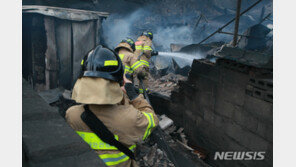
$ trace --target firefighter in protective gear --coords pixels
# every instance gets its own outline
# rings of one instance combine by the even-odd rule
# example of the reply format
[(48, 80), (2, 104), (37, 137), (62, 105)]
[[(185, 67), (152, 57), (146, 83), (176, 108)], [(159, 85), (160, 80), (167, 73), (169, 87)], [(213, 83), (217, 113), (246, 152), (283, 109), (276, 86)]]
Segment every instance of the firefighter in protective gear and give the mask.
[(106, 138), (102, 135), (100, 136), (95, 130), (100, 131), (105, 128), (98, 128), (92, 131), (88, 123), (83, 118), (84, 113), (91, 112), (94, 117), (102, 122), (105, 127), (111, 132), (113, 139), (122, 144), (129, 152), (133, 153), (136, 148), (136, 143), (146, 139), (150, 135), (152, 131), (158, 124), (158, 119), (149, 103), (144, 99), (143, 95), (138, 95), (135, 88), (131, 82), (124, 77), (123, 69), (121, 61), (119, 57), (116, 53), (109, 49), (99, 45), (88, 53), (82, 61), (81, 66), (81, 73), (73, 88), (72, 99), (81, 104), (81, 105), (71, 106), (66, 112), (66, 120), (71, 127), (76, 131), (79, 136), (83, 138), (105, 163), (108, 166), (124, 167), (137, 166), (135, 161), (120, 150), (119, 147), (109, 144), (105, 142)]
[(133, 71), (131, 67), (132, 64), (131, 63), (133, 56), (134, 58), (135, 45), (134, 41), (130, 38), (125, 38), (127, 39), (122, 40), (115, 49), (115, 51), (119, 56), (124, 66), (124, 72), (126, 77), (130, 80), (132, 80), (133, 75)]
[(149, 61), (152, 55), (151, 54), (153, 51), (151, 47), (152, 46), (152, 42), (153, 36), (152, 32), (148, 31), (144, 31), (141, 35), (142, 36), (138, 37), (137, 41), (135, 44), (135, 55), (132, 61), (132, 65), (131, 67), (134, 72), (133, 79), (134, 77), (134, 84), (139, 88), (139, 92), (142, 93), (143, 93), (143, 87), (140, 86), (140, 80), (142, 80), (145, 88), (147, 88), (148, 84), (148, 80), (150, 76), (149, 69)]

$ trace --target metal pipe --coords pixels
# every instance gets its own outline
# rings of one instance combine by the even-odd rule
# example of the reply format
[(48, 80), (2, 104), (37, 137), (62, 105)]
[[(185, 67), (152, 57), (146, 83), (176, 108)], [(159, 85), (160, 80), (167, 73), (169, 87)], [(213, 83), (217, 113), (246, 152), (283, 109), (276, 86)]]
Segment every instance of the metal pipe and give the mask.
[[(218, 32), (218, 33), (230, 35), (234, 35), (234, 33), (229, 32), (225, 32), (222, 31)], [(245, 37), (249, 37), (256, 38), (256, 37), (249, 36), (240, 34), (236, 34), (239, 36)]]
[[(230, 24), (236, 19), (234, 18), (231, 20), (223, 26), (221, 27), (210, 35), (200, 42), (199, 41), (198, 45), (209, 39), (211, 37), (222, 30), (224, 28)], [(240, 14), (240, 16), (241, 16), (247, 12), (263, 0), (259, 0), (256, 2)]]
[(272, 13), (270, 13), (262, 19), (259, 23), (260, 24), (266, 20), (270, 17)]
[(201, 13), (197, 22), (194, 27), (195, 30), (196, 28), (199, 24), (199, 23), (201, 20), (201, 19), (203, 16)]
[(237, 0), (237, 8), (236, 13), (235, 26), (234, 30), (233, 43), (234, 48), (237, 44), (238, 34), (239, 23), (240, 17), (241, 1), (242, 0)]

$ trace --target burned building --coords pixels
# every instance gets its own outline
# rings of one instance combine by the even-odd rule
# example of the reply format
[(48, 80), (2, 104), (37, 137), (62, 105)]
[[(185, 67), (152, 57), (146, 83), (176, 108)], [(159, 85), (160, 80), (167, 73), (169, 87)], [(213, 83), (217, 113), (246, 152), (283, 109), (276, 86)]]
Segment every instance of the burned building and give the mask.
[[(272, 55), (258, 52), (243, 50), (237, 48), (227, 47), (223, 47), (217, 54), (218, 58), (215, 63), (205, 60), (194, 60), (187, 81), (179, 81), (178, 88), (172, 91), (172, 95), (168, 98), (160, 95), (156, 93), (152, 94), (151, 102), (158, 113), (165, 114), (174, 120), (176, 125), (183, 127), (189, 139), (189, 145), (196, 149), (205, 148), (208, 152), (208, 163), (214, 166), (272, 166), (273, 134), (273, 78)], [(265, 159), (261, 161), (226, 161), (214, 160), (215, 153), (221, 151), (265, 151)]]
[[(273, 156), (273, 73), (272, 28), (267, 28), (267, 23), (262, 24), (262, 17), (253, 19), (250, 11), (243, 19), (248, 20), (237, 34), (239, 37), (236, 47), (223, 38), (210, 39), (210, 43), (202, 44), (198, 42), (218, 27), (214, 24), (210, 26), (210, 21), (221, 20), (221, 26), (236, 14), (231, 0), (227, 1), (233, 7), (230, 9), (224, 8), (219, 1), (210, 1), (200, 6), (193, 2), (178, 1), (179, 6), (184, 4), (184, 8), (177, 9), (174, 3), (167, 5), (168, 0), (162, 0), (156, 9), (162, 8), (155, 17), (140, 10), (122, 16), (117, 14), (108, 22), (109, 13), (95, 11), (46, 6), (23, 6), (23, 155), (23, 164), (29, 166), (71, 166), (76, 165), (85, 166), (94, 166), (103, 164), (95, 154), (63, 120), (67, 108), (76, 104), (71, 98), (71, 90), (79, 74), (81, 60), (88, 51), (98, 44), (117, 44), (121, 38), (129, 33), (134, 31), (133, 37), (145, 27), (150, 27), (156, 31), (155, 48), (159, 48), (159, 57), (152, 58), (150, 66), (151, 77), (149, 81), (149, 99), (153, 108), (160, 119), (160, 123), (163, 134), (152, 133), (151, 138), (137, 146), (137, 163), (141, 166), (193, 166), (202, 167), (217, 166), (221, 167), (236, 166), (272, 166)], [(215, 154), (223, 152), (238, 152), (240, 157), (231, 161), (215, 159)], [(167, 33), (176, 31), (176, 25), (182, 28), (186, 28), (185, 34), (192, 38), (199, 37), (194, 40), (190, 40), (191, 44), (181, 38), (184, 33)], [(243, 159), (246, 152), (256, 153), (252, 161)], [(229, 32), (222, 32), (222, 28), (216, 32), (220, 36), (227, 35), (228, 40), (234, 34)], [(133, 8), (144, 5), (147, 1), (127, 1), (134, 4)], [(192, 9), (196, 15), (186, 18), (185, 9)], [(131, 18), (143, 20), (143, 26), (131, 19), (131, 23), (123, 24)], [(176, 44), (171, 43), (171, 39), (166, 40), (168, 34), (177, 39)], [(90, 1), (95, 4), (93, 8), (102, 9), (99, 1)], [(261, 152), (265, 157), (261, 160), (256, 160), (257, 152)], [(128, 31), (122, 34), (115, 33), (119, 28)], [(104, 24), (113, 31), (102, 31)], [(171, 52), (163, 49), (170, 42)], [(197, 24), (190, 34), (193, 27), (203, 16), (203, 23)], [(175, 21), (167, 24), (163, 20), (167, 19)], [(168, 144), (161, 143), (159, 138), (165, 139)], [(112, 5), (106, 5), (107, 11), (112, 9)], [(207, 18), (204, 14), (208, 9), (210, 13)], [(177, 18), (185, 18), (181, 23)], [(206, 10), (198, 9), (213, 6)], [(152, 24), (164, 22), (163, 25)], [(43, 137), (48, 133), (51, 137)], [(197, 0), (201, 5), (204, 1)], [(155, 7), (151, 4), (148, 9)], [(208, 26), (207, 31), (202, 30)], [(227, 31), (233, 30), (228, 27)], [(102, 21), (107, 18), (106, 22)]]
[(101, 26), (102, 22), (109, 14), (105, 12), (101, 12), (64, 8), (45, 6), (37, 6), (33, 5), (29, 6), (23, 5), (23, 26), (22, 31), (23, 36), (22, 40), (23, 46), (23, 67), (23, 77), (31, 82), (33, 86), (36, 90), (46, 90), (55, 88), (60, 86), (70, 90), (77, 78), (80, 68), (80, 64), (81, 60), (86, 53), (95, 46), (100, 43), (101, 31)]

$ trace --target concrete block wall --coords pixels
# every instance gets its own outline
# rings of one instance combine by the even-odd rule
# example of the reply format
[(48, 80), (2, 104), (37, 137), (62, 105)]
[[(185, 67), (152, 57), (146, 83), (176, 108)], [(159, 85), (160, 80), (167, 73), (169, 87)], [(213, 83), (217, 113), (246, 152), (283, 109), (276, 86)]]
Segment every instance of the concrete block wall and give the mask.
[(65, 121), (54, 108), (50, 107), (31, 87), (23, 78), (22, 90), (23, 88), (22, 101), (22, 138), (23, 142), (22, 147), (23, 159), (23, 166), (30, 167), (61, 167), (70, 166), (74, 167), (83, 166), (105, 166), (104, 163), (90, 147), (87, 143), (85, 143)]
[[(272, 166), (272, 146), (273, 140), (272, 136), (273, 132), (272, 130), (273, 126), (272, 120), (273, 114), (272, 101), (267, 100), (248, 93), (248, 87), (250, 87), (250, 79), (255, 78), (258, 80), (267, 78), (272, 81), (272, 75), (260, 72), (261, 70), (253, 67), (249, 67), (239, 64), (238, 66), (245, 70), (237, 70), (228, 68), (223, 63), (211, 64), (204, 63), (195, 60), (193, 64), (187, 81), (179, 82), (180, 88), (172, 93), (170, 105), (165, 106), (169, 109), (165, 112), (169, 117), (173, 119), (176, 124), (185, 128), (185, 133), (187, 134), (191, 144), (197, 146), (201, 147), (209, 151), (208, 159), (206, 161), (214, 166), (248, 166), (257, 167)], [(266, 151), (265, 160), (257, 161), (220, 161), (214, 160), (214, 155), (216, 151)], [(257, 88), (264, 93), (264, 89), (256, 86), (252, 88)], [(267, 91), (273, 92), (272, 88)], [(160, 105), (154, 102), (154, 105)]]

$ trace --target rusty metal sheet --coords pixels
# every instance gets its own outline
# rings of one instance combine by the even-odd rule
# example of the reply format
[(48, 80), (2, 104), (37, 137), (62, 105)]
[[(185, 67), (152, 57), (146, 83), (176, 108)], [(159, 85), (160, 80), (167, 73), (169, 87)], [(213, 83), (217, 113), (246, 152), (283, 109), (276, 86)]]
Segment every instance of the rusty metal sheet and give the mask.
[(84, 10), (72, 9), (68, 8), (54, 7), (48, 6), (28, 5), (23, 5), (22, 8), (22, 12), (25, 13), (36, 13), (48, 16), (51, 16), (62, 19), (77, 21), (96, 20), (101, 18), (105, 18), (109, 16), (109, 13), (105, 12), (101, 12)]

